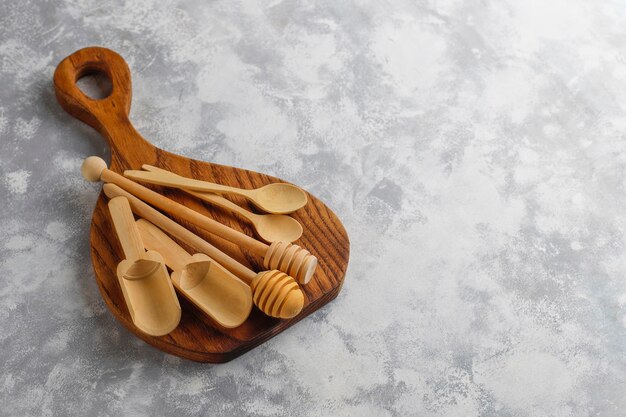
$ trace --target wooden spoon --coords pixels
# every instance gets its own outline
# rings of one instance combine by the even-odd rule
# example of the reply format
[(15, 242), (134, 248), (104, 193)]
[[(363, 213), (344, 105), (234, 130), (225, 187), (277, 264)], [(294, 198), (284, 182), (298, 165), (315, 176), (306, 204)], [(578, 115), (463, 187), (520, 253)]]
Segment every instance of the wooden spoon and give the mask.
[(196, 254), (192, 256), (151, 223), (144, 219), (139, 219), (136, 224), (146, 249), (158, 251), (162, 255), (166, 265), (172, 269), (171, 279), (176, 289), (201, 310), (223, 327), (228, 328), (239, 327), (248, 317), (253, 306), (252, 293), (249, 286), (205, 254)]
[(121, 188), (114, 184), (108, 183), (103, 188), (106, 195), (110, 198), (121, 196), (127, 197), (133, 211), (139, 216), (158, 226), (168, 233), (221, 263), (224, 267), (248, 284), (252, 290), (253, 300), (259, 309), (269, 316), (279, 318), (291, 318), (299, 314), (304, 305), (304, 294), (294, 279), (285, 273), (275, 270), (262, 271), (257, 273), (241, 264), (201, 238)]
[(140, 235), (135, 225), (135, 221), (128, 200), (124, 197), (118, 197), (110, 200), (108, 206), (118, 238), (122, 246), (126, 259), (119, 263), (116, 271), (121, 289), (133, 322), (139, 329), (149, 335), (156, 336), (162, 336), (168, 334), (176, 328), (181, 318), (181, 308), (161, 256), (157, 251), (145, 251)]
[[(202, 200), (216, 205), (233, 212), (248, 220), (253, 226), (258, 236), (266, 242), (269, 243), (277, 241), (288, 242), (293, 242), (299, 239), (303, 232), (302, 225), (295, 219), (287, 215), (279, 214), (256, 214), (245, 209), (225, 198), (215, 194), (195, 191), (185, 189), (184, 191)], [(183, 178), (176, 174), (167, 170), (150, 165), (145, 164), (141, 167), (148, 172), (157, 172), (174, 177)]]
[(224, 194), (235, 194), (246, 198), (262, 210), (269, 213), (278, 214), (286, 214), (291, 213), (305, 206), (307, 202), (307, 195), (303, 190), (291, 184), (283, 183), (272, 183), (256, 189), (242, 189), (179, 176), (175, 177), (157, 172), (149, 172), (138, 170), (126, 170), (123, 175), (137, 181), (188, 190)]
[(245, 234), (218, 222), (139, 184), (108, 169), (106, 163), (101, 158), (92, 156), (85, 159), (81, 168), (82, 176), (89, 181), (102, 181), (117, 185), (133, 195), (177, 217), (188, 221), (214, 234), (251, 251), (264, 259), (264, 266), (269, 269), (277, 269), (293, 277), (301, 284), (307, 284), (312, 277), (317, 267), (318, 259), (305, 249), (297, 245), (284, 242), (274, 242), (269, 246)]

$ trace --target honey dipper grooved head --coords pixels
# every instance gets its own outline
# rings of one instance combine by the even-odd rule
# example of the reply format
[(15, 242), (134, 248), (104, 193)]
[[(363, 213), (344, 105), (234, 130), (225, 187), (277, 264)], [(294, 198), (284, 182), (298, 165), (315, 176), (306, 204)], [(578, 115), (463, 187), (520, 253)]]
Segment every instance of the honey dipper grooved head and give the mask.
[(308, 283), (314, 274), (317, 266), (317, 258), (304, 248), (294, 244), (282, 242), (273, 242), (267, 252), (264, 258), (264, 267), (268, 269), (276, 269), (284, 272), (295, 278), (297, 282), (304, 285)]
[(304, 294), (293, 278), (280, 271), (272, 270), (258, 273), (251, 284), (253, 295), (253, 301), (258, 308), (266, 314), (273, 317), (286, 319), (291, 318), (299, 314), (304, 305)]
[(107, 165), (105, 161), (101, 158), (96, 156), (91, 156), (85, 159), (81, 167), (81, 173), (84, 178), (89, 181), (94, 182), (100, 181), (101, 175), (104, 170), (107, 169)]

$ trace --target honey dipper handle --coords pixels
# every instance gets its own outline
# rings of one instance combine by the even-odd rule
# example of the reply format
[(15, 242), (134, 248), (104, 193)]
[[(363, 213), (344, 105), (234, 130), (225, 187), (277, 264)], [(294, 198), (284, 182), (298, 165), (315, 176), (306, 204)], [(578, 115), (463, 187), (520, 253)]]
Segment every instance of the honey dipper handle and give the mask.
[(138, 219), (136, 224), (146, 249), (156, 251), (163, 257), (165, 264), (175, 271), (181, 270), (192, 260), (192, 256), (173, 240), (154, 225), (145, 219)]
[(122, 247), (127, 260), (133, 261), (143, 258), (145, 253), (145, 249), (138, 230), (127, 198), (120, 196), (110, 200), (108, 204), (109, 209), (115, 230)]

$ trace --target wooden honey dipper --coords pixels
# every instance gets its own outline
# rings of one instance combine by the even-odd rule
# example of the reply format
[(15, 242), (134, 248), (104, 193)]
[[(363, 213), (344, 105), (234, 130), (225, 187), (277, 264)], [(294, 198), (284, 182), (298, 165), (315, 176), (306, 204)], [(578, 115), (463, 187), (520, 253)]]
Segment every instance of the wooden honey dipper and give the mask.
[(103, 188), (106, 195), (110, 198), (123, 196), (127, 198), (134, 213), (162, 229), (171, 235), (187, 243), (202, 253), (206, 254), (248, 284), (251, 288), (255, 305), (266, 314), (273, 317), (286, 319), (296, 316), (302, 309), (304, 305), (304, 294), (294, 279), (290, 276), (278, 270), (269, 270), (256, 273), (238, 262), (195, 234), (156, 210), (115, 184), (107, 183)]
[(294, 277), (300, 284), (307, 284), (313, 275), (317, 266), (317, 258), (304, 248), (294, 244), (283, 242), (273, 242), (268, 245), (205, 216), (185, 206), (159, 194), (115, 172), (108, 169), (105, 161), (99, 157), (93, 156), (85, 159), (81, 168), (82, 175), (86, 179), (93, 182), (98, 181), (115, 184), (139, 198), (177, 217), (181, 218), (214, 234), (251, 251), (264, 259), (263, 264), (266, 269), (276, 269)]

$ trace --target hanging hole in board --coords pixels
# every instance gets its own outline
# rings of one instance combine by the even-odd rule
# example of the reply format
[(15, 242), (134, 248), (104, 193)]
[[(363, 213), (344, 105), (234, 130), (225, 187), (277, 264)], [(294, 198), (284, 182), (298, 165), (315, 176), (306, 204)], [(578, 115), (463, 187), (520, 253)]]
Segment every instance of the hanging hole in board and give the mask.
[(109, 96), (112, 91), (112, 83), (109, 77), (104, 73), (100, 71), (88, 71), (79, 77), (76, 83), (80, 90), (89, 97), (95, 100), (100, 100)]

